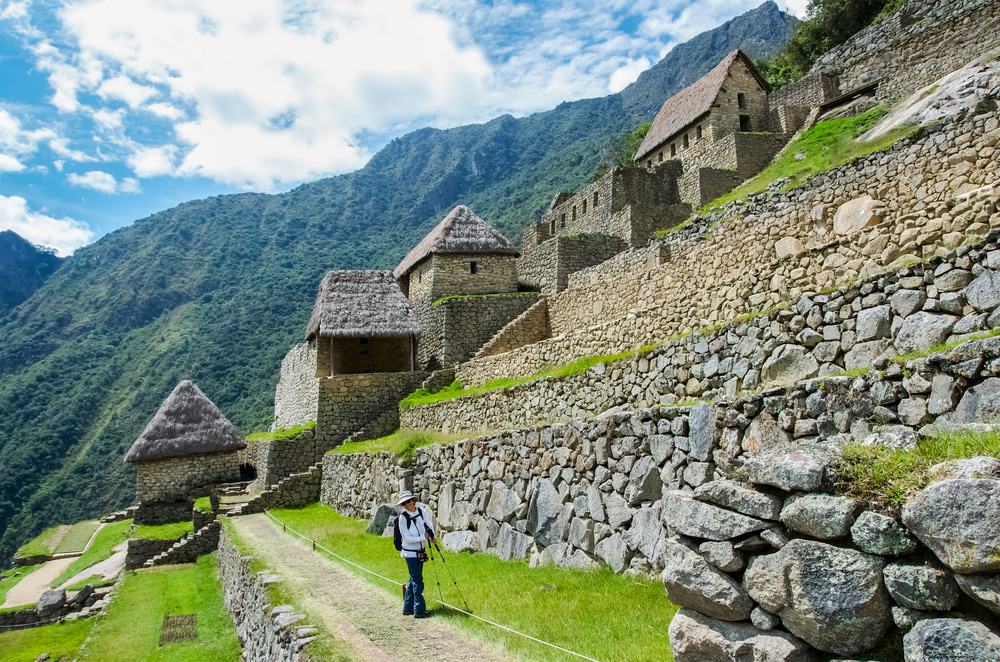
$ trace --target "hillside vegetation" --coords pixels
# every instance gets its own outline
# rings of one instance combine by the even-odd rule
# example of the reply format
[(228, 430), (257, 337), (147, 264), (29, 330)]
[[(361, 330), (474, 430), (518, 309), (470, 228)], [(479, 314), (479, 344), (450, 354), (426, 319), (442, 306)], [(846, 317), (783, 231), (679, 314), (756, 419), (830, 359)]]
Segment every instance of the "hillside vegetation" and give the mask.
[(49, 524), (104, 512), (129, 503), (134, 497), (132, 469), (120, 458), (179, 379), (192, 378), (242, 430), (262, 429), (269, 421), (281, 357), (302, 334), (321, 273), (330, 268), (391, 268), (455, 203), (466, 203), (514, 239), (559, 190), (571, 190), (586, 182), (600, 162), (603, 148), (652, 117), (665, 98), (699, 78), (731, 49), (742, 46), (756, 59), (772, 57), (791, 35), (796, 21), (770, 2), (676, 48), (620, 94), (574, 102), (521, 119), (504, 116), (483, 124), (444, 130), (423, 129), (392, 141), (358, 172), (309, 183), (281, 195), (243, 194), (200, 199), (145, 218), (78, 251), (30, 298), (0, 322), (0, 484), (0, 556), (7, 558), (16, 546)]
[(0, 231), (0, 318), (31, 296), (55, 271), (63, 261), (51, 251), (34, 246), (13, 231)]

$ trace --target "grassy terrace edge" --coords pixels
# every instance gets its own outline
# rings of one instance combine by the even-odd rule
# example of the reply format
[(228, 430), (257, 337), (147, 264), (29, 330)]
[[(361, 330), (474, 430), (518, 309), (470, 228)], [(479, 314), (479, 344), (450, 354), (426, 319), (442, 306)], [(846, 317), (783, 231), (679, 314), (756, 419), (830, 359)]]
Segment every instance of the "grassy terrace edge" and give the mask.
[(308, 431), (314, 430), (316, 426), (316, 421), (312, 420), (302, 424), (285, 428), (280, 428), (273, 431), (258, 431), (247, 434), (245, 438), (247, 442), (262, 442), (279, 441), (293, 439)]

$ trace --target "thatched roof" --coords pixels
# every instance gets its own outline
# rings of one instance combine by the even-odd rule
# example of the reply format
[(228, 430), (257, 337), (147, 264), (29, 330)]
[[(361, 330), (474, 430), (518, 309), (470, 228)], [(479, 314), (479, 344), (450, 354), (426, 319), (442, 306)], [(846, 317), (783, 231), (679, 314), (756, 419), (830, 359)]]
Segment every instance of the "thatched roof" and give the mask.
[(502, 254), (519, 255), (517, 248), (504, 236), (464, 205), (458, 205), (408, 253), (392, 273), (398, 279), (406, 275), (419, 263), (432, 254), (451, 253), (478, 254)]
[(307, 340), (316, 336), (329, 337), (402, 337), (420, 334), (420, 323), (391, 272), (368, 270), (327, 271), (319, 287), (316, 300), (306, 334)]
[(704, 76), (665, 101), (655, 118), (651, 127), (640, 146), (634, 158), (636, 162), (642, 160), (662, 144), (668, 141), (711, 109), (717, 99), (731, 66), (739, 59), (744, 63), (763, 89), (770, 93), (770, 86), (757, 69), (750, 58), (740, 50), (733, 50), (723, 60)]
[(207, 396), (191, 381), (185, 380), (180, 382), (166, 399), (126, 454), (125, 461), (131, 463), (208, 453), (235, 451), (244, 448), (246, 444), (242, 435)]

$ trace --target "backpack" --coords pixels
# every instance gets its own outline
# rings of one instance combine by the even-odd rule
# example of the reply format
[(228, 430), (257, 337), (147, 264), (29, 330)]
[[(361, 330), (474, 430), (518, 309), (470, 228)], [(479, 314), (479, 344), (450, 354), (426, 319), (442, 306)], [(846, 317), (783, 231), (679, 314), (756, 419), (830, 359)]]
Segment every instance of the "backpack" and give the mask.
[(423, 517), (419, 509), (418, 509), (415, 515), (411, 516), (408, 512), (405, 511), (396, 517), (393, 527), (393, 543), (396, 550), (401, 552), (403, 549), (402, 536), (400, 526), (400, 522), (403, 517), (406, 517), (407, 527), (409, 527), (413, 520)]

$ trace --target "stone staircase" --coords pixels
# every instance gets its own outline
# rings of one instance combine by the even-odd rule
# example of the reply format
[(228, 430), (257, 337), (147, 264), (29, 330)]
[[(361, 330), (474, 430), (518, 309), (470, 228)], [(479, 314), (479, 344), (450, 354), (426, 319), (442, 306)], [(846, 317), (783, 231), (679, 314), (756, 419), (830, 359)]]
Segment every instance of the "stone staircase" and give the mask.
[(295, 507), (318, 501), (322, 474), (322, 460), (310, 466), (306, 471), (290, 475), (282, 479), (276, 484), (255, 496), (245, 503), (235, 505), (226, 513), (230, 516), (258, 513), (270, 508), (279, 507)]
[(216, 549), (218, 545), (221, 525), (216, 520), (204, 526), (173, 544), (170, 548), (143, 563), (143, 567), (151, 567), (159, 565), (194, 562), (197, 558)]

